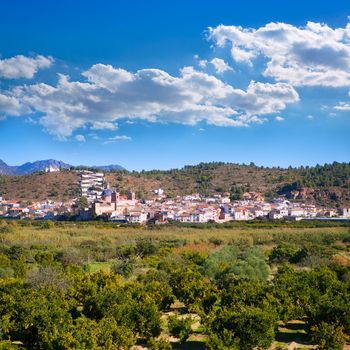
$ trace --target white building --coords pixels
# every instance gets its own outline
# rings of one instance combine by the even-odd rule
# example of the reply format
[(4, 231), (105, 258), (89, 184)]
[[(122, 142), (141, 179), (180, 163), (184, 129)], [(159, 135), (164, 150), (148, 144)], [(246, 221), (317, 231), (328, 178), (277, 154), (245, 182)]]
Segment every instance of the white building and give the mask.
[(105, 187), (105, 183), (104, 174), (102, 173), (97, 173), (84, 170), (86, 171), (81, 171), (80, 173), (81, 181), (80, 179), (81, 194), (82, 196), (87, 198), (89, 202), (92, 202), (97, 199), (100, 199), (101, 197), (102, 192)]
[(305, 216), (305, 210), (303, 208), (297, 207), (292, 207), (294, 208), (289, 208), (288, 211), (288, 215), (291, 216), (300, 217)]

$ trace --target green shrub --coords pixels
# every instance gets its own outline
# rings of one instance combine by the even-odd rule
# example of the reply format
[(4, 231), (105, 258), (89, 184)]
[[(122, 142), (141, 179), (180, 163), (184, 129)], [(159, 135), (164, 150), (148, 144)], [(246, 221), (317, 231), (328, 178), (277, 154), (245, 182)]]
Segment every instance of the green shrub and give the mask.
[(126, 278), (130, 277), (132, 274), (134, 270), (134, 262), (128, 259), (123, 260), (119, 259), (117, 260), (115, 260), (111, 267), (111, 271), (117, 274), (121, 275)]
[(344, 333), (342, 328), (334, 324), (333, 324), (323, 322), (318, 325), (316, 325), (311, 328), (312, 336), (312, 341), (318, 344), (318, 350), (342, 350), (346, 340), (346, 337)]
[(184, 343), (188, 338), (192, 330), (191, 328), (192, 322), (191, 318), (185, 317), (179, 318), (178, 316), (174, 315), (175, 316), (170, 316), (168, 320), (168, 327), (170, 334), (174, 336), (179, 338), (181, 343)]
[(172, 350), (172, 347), (170, 343), (166, 340), (161, 338), (162, 339), (156, 340), (156, 339), (152, 337), (148, 342), (147, 344), (147, 348), (150, 350)]

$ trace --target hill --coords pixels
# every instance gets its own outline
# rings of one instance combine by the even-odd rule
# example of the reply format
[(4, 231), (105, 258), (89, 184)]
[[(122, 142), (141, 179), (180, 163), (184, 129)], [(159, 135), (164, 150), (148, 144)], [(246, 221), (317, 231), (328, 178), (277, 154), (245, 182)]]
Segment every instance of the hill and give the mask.
[[(292, 200), (311, 202), (319, 205), (350, 206), (350, 163), (337, 163), (318, 165), (314, 167), (285, 168), (273, 167), (258, 167), (253, 164), (245, 165), (217, 162), (214, 163), (203, 163), (193, 166), (186, 166), (181, 169), (173, 169), (165, 171), (158, 170), (135, 172), (131, 172), (115, 170), (106, 173), (106, 178), (109, 186), (123, 192), (130, 190), (136, 191), (138, 198), (148, 198), (152, 195), (151, 191), (157, 188), (163, 188), (167, 195), (171, 196), (195, 193), (203, 193), (207, 195), (224, 192), (230, 192), (233, 198), (239, 198), (245, 191), (253, 191), (260, 192), (268, 199), (280, 194)], [(65, 200), (76, 197), (79, 193), (79, 178), (76, 173), (69, 171), (62, 171), (58, 173), (38, 173), (21, 176), (0, 176), (0, 193), (5, 197), (23, 200), (42, 200), (46, 199)]]

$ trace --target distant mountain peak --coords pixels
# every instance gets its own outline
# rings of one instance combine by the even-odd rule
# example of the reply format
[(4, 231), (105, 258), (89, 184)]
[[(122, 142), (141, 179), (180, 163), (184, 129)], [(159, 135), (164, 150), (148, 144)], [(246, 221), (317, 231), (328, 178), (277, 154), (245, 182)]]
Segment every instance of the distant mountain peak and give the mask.
[[(54, 159), (40, 160), (33, 162), (27, 162), (21, 165), (17, 166), (10, 166), (0, 159), (0, 174), (5, 175), (22, 175), (29, 174), (42, 171), (54, 171), (58, 169), (69, 169), (73, 167), (72, 165)], [(115, 164), (117, 165), (97, 166), (82, 166), (80, 167), (89, 168), (100, 169), (105, 171), (118, 170), (126, 170), (122, 166)]]

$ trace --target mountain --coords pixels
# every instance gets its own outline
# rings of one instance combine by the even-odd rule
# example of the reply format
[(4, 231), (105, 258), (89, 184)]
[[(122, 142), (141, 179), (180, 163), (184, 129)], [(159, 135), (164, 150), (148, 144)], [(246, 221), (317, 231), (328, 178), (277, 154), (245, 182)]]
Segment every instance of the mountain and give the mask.
[(50, 159), (48, 160), (43, 160), (32, 162), (28, 162), (19, 166), (15, 166), (15, 175), (19, 175), (30, 174), (35, 172), (46, 171), (46, 169), (70, 169), (72, 166), (61, 161), (53, 160), (54, 159)]
[(94, 169), (99, 169), (105, 171), (120, 171), (127, 170), (121, 166), (116, 164), (111, 164), (113, 165), (97, 166), (93, 166)]
[(0, 174), (7, 175), (21, 175), (30, 174), (35, 172), (46, 171), (46, 169), (70, 169), (72, 166), (61, 161), (50, 159), (48, 160), (43, 160), (32, 162), (28, 162), (18, 166), (10, 166), (1, 160), (0, 161)]
[(90, 166), (81, 165), (74, 168), (79, 169), (91, 169), (103, 171), (107, 172), (114, 171), (123, 171), (127, 170), (125, 168), (121, 166), (116, 164), (112, 164), (113, 165)]
[(0, 174), (8, 174), (8, 175), (12, 174), (11, 167), (9, 167), (6, 163), (1, 160), (0, 161)]
[[(0, 161), (0, 174), (5, 175), (20, 175), (33, 174), (31, 173), (46, 171), (47, 169), (51, 169), (51, 171), (55, 169), (69, 169), (75, 167), (71, 165), (58, 160), (50, 159), (48, 160), (41, 160), (33, 162), (28, 162), (18, 166), (10, 166), (1, 160)], [(104, 171), (121, 170), (126, 170), (122, 166), (118, 165), (108, 165), (106, 166), (79, 166), (79, 168), (99, 169)]]
[[(214, 163), (203, 163), (193, 166), (187, 166), (181, 169), (143, 171), (139, 172), (115, 171), (105, 171), (106, 180), (110, 187), (124, 193), (130, 190), (135, 191), (138, 198), (152, 198), (154, 189), (162, 188), (169, 197), (194, 193), (202, 193), (208, 195), (212, 195), (224, 192), (230, 192), (233, 199), (242, 197), (243, 193), (249, 191), (259, 192), (268, 200), (280, 195), (293, 201), (293, 200), (333, 207), (339, 206), (350, 207), (350, 163), (336, 163), (296, 168), (262, 167), (256, 166), (252, 163), (248, 165), (218, 162)], [(39, 172), (22, 176), (0, 176), (0, 194), (7, 198), (15, 199), (23, 201), (33, 201), (49, 199), (54, 200), (67, 200), (75, 198), (79, 195), (79, 177), (77, 173), (72, 171), (64, 171), (60, 172), (48, 173)], [(4, 168), (4, 164), (0, 162), (0, 169)]]

